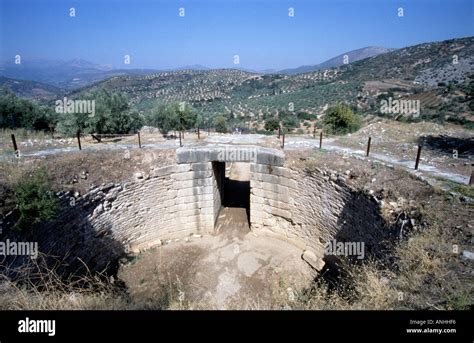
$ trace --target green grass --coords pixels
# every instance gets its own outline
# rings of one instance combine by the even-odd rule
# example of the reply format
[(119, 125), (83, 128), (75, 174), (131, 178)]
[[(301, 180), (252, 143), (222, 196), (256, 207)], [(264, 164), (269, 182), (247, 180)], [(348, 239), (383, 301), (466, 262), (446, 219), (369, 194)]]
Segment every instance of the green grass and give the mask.
[(435, 178), (442, 182), (444, 186), (449, 187), (450, 190), (457, 193), (469, 198), (474, 199), (474, 186), (471, 186), (462, 184), (449, 180), (441, 178)]

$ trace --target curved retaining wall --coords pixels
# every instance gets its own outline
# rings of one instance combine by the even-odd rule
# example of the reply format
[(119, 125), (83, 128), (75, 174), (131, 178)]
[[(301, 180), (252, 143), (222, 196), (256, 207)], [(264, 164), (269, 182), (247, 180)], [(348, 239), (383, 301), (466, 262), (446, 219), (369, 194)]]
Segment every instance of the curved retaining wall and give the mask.
[[(130, 251), (135, 252), (157, 245), (161, 240), (180, 237), (194, 233), (209, 233), (214, 231), (214, 224), (221, 206), (222, 187), (225, 170), (223, 162), (236, 162), (229, 159), (229, 146), (216, 146), (195, 148), (181, 148), (177, 150), (177, 164), (156, 169), (149, 175), (128, 183), (103, 185), (74, 200), (71, 207), (71, 194), (61, 194), (61, 212), (57, 219), (28, 234), (22, 240), (38, 240), (39, 251), (66, 258), (71, 267), (80, 268), (77, 256), (92, 270), (101, 270), (112, 260)], [(284, 154), (278, 150), (258, 147), (232, 146), (252, 153), (241, 155), (238, 161), (250, 163), (251, 178), (250, 213), (251, 229), (257, 234), (271, 234), (290, 241), (304, 250), (310, 250), (321, 262), (324, 255), (324, 244), (331, 239), (358, 241), (363, 239), (368, 245), (375, 244), (383, 238), (381, 228), (384, 223), (375, 200), (349, 189), (343, 181), (320, 170), (309, 173), (284, 167)], [(320, 269), (324, 263), (318, 263)]]
[[(368, 252), (372, 252), (379, 247), (379, 243), (387, 237), (388, 233), (385, 229), (385, 221), (381, 215), (378, 202), (373, 198), (354, 190), (347, 186), (342, 176), (333, 174), (318, 169), (310, 173), (303, 170), (253, 164), (251, 168), (251, 192), (250, 217), (252, 229), (258, 233), (271, 234), (287, 239), (304, 250), (310, 250), (321, 261), (324, 257), (325, 246), (330, 240), (358, 242), (364, 242)], [(324, 263), (317, 263), (321, 269)]]

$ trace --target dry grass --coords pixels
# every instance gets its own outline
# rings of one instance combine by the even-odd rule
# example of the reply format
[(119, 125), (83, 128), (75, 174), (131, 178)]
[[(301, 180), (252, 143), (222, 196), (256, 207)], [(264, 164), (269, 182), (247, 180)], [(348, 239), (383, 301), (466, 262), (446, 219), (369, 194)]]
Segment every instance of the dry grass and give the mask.
[[(257, 295), (251, 299), (238, 299), (232, 308), (256, 310), (272, 309), (351, 310), (359, 309), (378, 310), (406, 309), (411, 310), (429, 309), (436, 310), (465, 310), (474, 304), (474, 278), (471, 272), (472, 262), (461, 260), (460, 255), (464, 249), (472, 250), (472, 245), (464, 229), (454, 230), (453, 223), (467, 225), (461, 220), (466, 213), (459, 204), (450, 204), (454, 207), (441, 208), (437, 200), (432, 196), (429, 206), (425, 205), (423, 217), (432, 223), (424, 229), (413, 231), (407, 239), (395, 243), (389, 257), (381, 260), (371, 260), (361, 264), (354, 264), (347, 260), (341, 261), (340, 266), (344, 272), (344, 277), (335, 285), (323, 277), (319, 278), (310, 289), (299, 289), (281, 279), (278, 285), (271, 285), (272, 296), (270, 300), (259, 299)], [(34, 284), (25, 278), (22, 282), (14, 282), (7, 280), (0, 282), (0, 309), (151, 309), (216, 309), (217, 305), (206, 302), (191, 302), (182, 294), (179, 279), (161, 288), (145, 299), (135, 299), (124, 291), (117, 291), (117, 287), (101, 275), (87, 275), (78, 280), (64, 280), (55, 275), (54, 268), (33, 279), (42, 281)]]
[(14, 134), (17, 140), (26, 140), (30, 139), (34, 140), (35, 139), (39, 140), (50, 139), (52, 134), (43, 131), (29, 130), (23, 128), (13, 129), (5, 129), (1, 128), (0, 131), (0, 142), (6, 142), (11, 143), (11, 134)]
[(9, 282), (2, 283), (3, 293), (0, 297), (0, 309), (5, 310), (118, 310), (127, 309), (128, 305), (126, 299), (117, 296), (111, 293), (105, 292), (85, 292), (81, 290), (66, 292), (61, 290), (51, 291), (42, 291), (25, 287), (19, 287), (13, 283)]
[[(107, 277), (105, 273), (88, 273), (79, 277), (75, 276), (64, 278), (59, 275), (58, 270), (61, 264), (58, 260), (54, 265), (46, 264), (46, 256), (39, 254), (38, 258), (19, 268), (11, 269), (4, 267), (0, 285), (1, 292), (0, 299), (0, 310), (7, 310), (95, 310), (114, 310), (125, 309), (129, 306), (126, 294), (120, 291), (113, 278)], [(15, 281), (5, 276), (15, 274)]]
[[(380, 310), (409, 309), (413, 310), (428, 309), (466, 310), (473, 302), (473, 289), (472, 276), (464, 280), (458, 268), (453, 268), (453, 264), (459, 263), (459, 257), (452, 252), (452, 242), (444, 236), (442, 230), (431, 229), (413, 235), (409, 240), (399, 244), (394, 250), (391, 264), (373, 260), (361, 265), (355, 265), (346, 260), (340, 262), (347, 275), (334, 287), (323, 278), (317, 279), (311, 289), (296, 289), (282, 280), (278, 285), (272, 285), (272, 300), (252, 299), (236, 299), (235, 309), (263, 310), (299, 309), (308, 310)], [(159, 289), (147, 299), (138, 301), (129, 297), (125, 292), (118, 292), (115, 286), (101, 276), (88, 275), (76, 281), (63, 281), (52, 269), (41, 275), (41, 283), (16, 283), (6, 280), (1, 284), (3, 289), (0, 301), (0, 309), (71, 309), (75, 310), (92, 309), (108, 310), (155, 309), (190, 310), (216, 309), (215, 304), (188, 301), (182, 292), (178, 281)]]
[[(123, 286), (123, 283), (112, 276), (108, 276), (105, 272), (91, 273), (86, 266), (87, 273), (79, 276), (71, 275), (65, 278), (60, 275), (58, 271), (63, 266), (59, 260), (53, 265), (46, 262), (47, 256), (40, 254), (36, 260), (31, 260), (29, 264), (13, 270), (4, 267), (0, 276), (0, 310), (148, 310), (171, 309), (179, 310), (206, 307), (189, 303), (185, 298), (179, 287), (179, 283), (172, 283), (160, 289), (147, 299), (132, 299)], [(14, 281), (6, 276), (16, 274)]]
[[(350, 170), (357, 176), (350, 181), (361, 188), (367, 184), (378, 194), (386, 194), (386, 202), (402, 197), (408, 200), (416, 200), (418, 217), (417, 224), (427, 221), (425, 228), (411, 233), (408, 239), (398, 242), (386, 260), (371, 261), (357, 265), (343, 260), (342, 267), (347, 275), (335, 286), (323, 278), (318, 279), (311, 289), (297, 289), (284, 282), (272, 286), (273, 295), (270, 302), (259, 299), (238, 299), (238, 309), (310, 309), (331, 310), (378, 309), (382, 310), (401, 309), (465, 310), (474, 304), (474, 278), (471, 273), (472, 262), (464, 261), (459, 257), (463, 250), (472, 250), (472, 207), (447, 199), (444, 192), (436, 192), (430, 187), (396, 170), (389, 173), (383, 173), (379, 170), (367, 168), (365, 163), (350, 160)], [(100, 275), (86, 275), (81, 281), (61, 279), (53, 270), (44, 272), (41, 283), (21, 282), (16, 282), (6, 279), (0, 282), (0, 309), (209, 309), (216, 308), (214, 304), (187, 301), (180, 292), (179, 283), (171, 283), (143, 301), (134, 300), (124, 291), (119, 291), (115, 285)], [(78, 154), (61, 160), (61, 168), (52, 168), (58, 161), (45, 161), (52, 171), (58, 188), (64, 188), (71, 176), (89, 165), (90, 176), (81, 188), (86, 189), (90, 184), (109, 181), (101, 178), (117, 172), (113, 179), (118, 180), (130, 175), (137, 165), (132, 153), (132, 162), (124, 161), (120, 156), (107, 153), (110, 157)], [(1, 162), (0, 166), (1, 184), (12, 185), (34, 166), (24, 162)], [(348, 168), (349, 161), (335, 160), (331, 154), (320, 154), (317, 166), (323, 163), (339, 163), (334, 168), (343, 171)], [(140, 170), (160, 163), (150, 157), (150, 162), (141, 164)], [(111, 160), (121, 164), (122, 168), (111, 167)], [(453, 252), (453, 245), (458, 245), (458, 253)], [(295, 162), (305, 163), (299, 160), (296, 155)], [(409, 213), (414, 209), (404, 209)], [(288, 288), (292, 288), (291, 297)], [(376, 182), (369, 181), (376, 177)]]
[(468, 268), (463, 268), (459, 255), (453, 252), (453, 246), (457, 241), (445, 235), (443, 230), (432, 228), (413, 235), (408, 240), (397, 245), (394, 250), (390, 264), (379, 261), (370, 261), (361, 265), (352, 265), (347, 261), (342, 261), (342, 267), (347, 273), (346, 282), (341, 282), (335, 290), (330, 290), (328, 282), (322, 279), (315, 283), (312, 289), (302, 292), (295, 307), (303, 309), (383, 310), (404, 309), (419, 310), (423, 309), (446, 310), (467, 310), (474, 302), (474, 281), (472, 275), (468, 274)]

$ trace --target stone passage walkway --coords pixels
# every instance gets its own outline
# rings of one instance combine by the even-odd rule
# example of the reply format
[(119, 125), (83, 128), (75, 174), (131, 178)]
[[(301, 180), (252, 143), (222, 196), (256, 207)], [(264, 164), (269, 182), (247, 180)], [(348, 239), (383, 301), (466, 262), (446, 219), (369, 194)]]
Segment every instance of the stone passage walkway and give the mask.
[[(143, 255), (134, 263), (125, 267), (120, 271), (119, 276), (126, 284), (132, 297), (138, 302), (142, 301), (153, 306), (153, 302), (163, 301), (163, 294), (171, 293), (166, 301), (175, 304), (186, 304), (186, 308), (205, 309), (273, 309), (277, 299), (290, 303), (297, 289), (309, 285), (314, 276), (314, 272), (301, 258), (301, 250), (286, 242), (272, 237), (258, 236), (250, 232), (246, 209), (242, 207), (223, 207), (220, 212), (214, 234), (201, 236), (194, 235), (182, 240), (171, 242)], [(245, 166), (236, 164), (231, 167), (229, 176), (235, 181), (245, 180)], [(238, 191), (233, 186), (243, 186), (237, 183), (227, 187), (226, 191)]]
[[(219, 233), (215, 235), (192, 236), (184, 240), (174, 241), (143, 254), (134, 263), (122, 268), (119, 272), (119, 276), (125, 283), (129, 293), (136, 303), (142, 303), (154, 306), (159, 303), (166, 307), (170, 304), (176, 309), (182, 304), (185, 308), (204, 309), (272, 309), (277, 299), (290, 303), (292, 291), (308, 285), (315, 275), (312, 270), (301, 258), (301, 250), (288, 243), (272, 237), (257, 236), (236, 225), (226, 226), (224, 220)], [(225, 210), (222, 214), (223, 219), (231, 219), (231, 213)]]
[(224, 197), (223, 206), (216, 221), (215, 232), (226, 236), (237, 237), (242, 237), (250, 231), (249, 222), (250, 200), (250, 163), (230, 163), (230, 169), (224, 185)]

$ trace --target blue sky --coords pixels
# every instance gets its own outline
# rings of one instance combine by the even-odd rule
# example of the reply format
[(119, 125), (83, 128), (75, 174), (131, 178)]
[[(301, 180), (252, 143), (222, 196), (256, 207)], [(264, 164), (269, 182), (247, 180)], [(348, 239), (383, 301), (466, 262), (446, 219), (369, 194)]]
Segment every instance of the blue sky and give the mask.
[[(131, 57), (130, 67), (170, 68), (188, 65), (199, 64), (211, 67), (233, 67), (233, 55), (239, 55), (240, 67), (252, 69), (278, 69), (318, 63), (345, 52), (367, 46), (382, 46), (396, 48), (427, 42), (474, 35), (474, 1), (470, 0), (299, 0), (284, 1), (280, 0), (219, 0), (133, 0), (0, 0), (0, 58), (9, 60), (19, 53), (23, 58), (70, 59), (78, 58), (124, 68), (123, 56), (127, 54)], [(69, 16), (69, 7), (74, 7), (77, 15), (73, 18)], [(397, 10), (400, 6), (404, 9), (404, 17), (398, 17)], [(179, 17), (179, 7), (185, 8), (185, 17)], [(288, 7), (294, 8), (294, 17), (288, 17)]]

